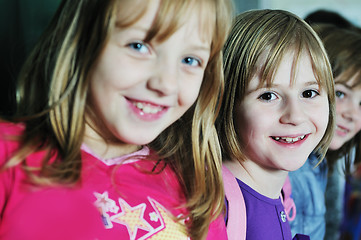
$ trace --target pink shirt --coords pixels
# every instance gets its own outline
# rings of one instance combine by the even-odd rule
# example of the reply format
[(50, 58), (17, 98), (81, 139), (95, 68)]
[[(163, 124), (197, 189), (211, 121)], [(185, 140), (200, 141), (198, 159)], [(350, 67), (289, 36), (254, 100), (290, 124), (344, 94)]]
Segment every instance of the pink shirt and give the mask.
[[(188, 239), (184, 223), (175, 221), (174, 216), (179, 216), (187, 214), (187, 209), (179, 207), (186, 201), (177, 177), (171, 168), (162, 164), (156, 167), (156, 174), (148, 174), (155, 166), (155, 161), (141, 160), (135, 156), (148, 155), (149, 151), (146, 147), (135, 153), (117, 158), (105, 160), (101, 159), (94, 154), (86, 146), (82, 146), (82, 169), (80, 182), (74, 188), (56, 187), (38, 189), (27, 182), (26, 176), (19, 166), (0, 173), (0, 239)], [(17, 135), (21, 134), (22, 128), (18, 125), (0, 123), (0, 164), (1, 166), (18, 147), (18, 142), (4, 139), (3, 134), (8, 133)], [(226, 239), (225, 227), (221, 217), (211, 224), (208, 239)], [(38, 166), (44, 153), (40, 152), (27, 156), (26, 163), (31, 166)]]

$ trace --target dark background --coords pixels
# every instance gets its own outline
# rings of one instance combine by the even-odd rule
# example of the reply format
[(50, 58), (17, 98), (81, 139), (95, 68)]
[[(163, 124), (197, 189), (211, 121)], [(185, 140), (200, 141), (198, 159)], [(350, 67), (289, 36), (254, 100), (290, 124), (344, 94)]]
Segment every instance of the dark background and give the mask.
[(9, 116), (14, 112), (15, 96), (15, 83), (19, 70), (25, 59), (25, 58), (49, 22), (61, 0), (0, 0), (0, 84), (0, 115)]

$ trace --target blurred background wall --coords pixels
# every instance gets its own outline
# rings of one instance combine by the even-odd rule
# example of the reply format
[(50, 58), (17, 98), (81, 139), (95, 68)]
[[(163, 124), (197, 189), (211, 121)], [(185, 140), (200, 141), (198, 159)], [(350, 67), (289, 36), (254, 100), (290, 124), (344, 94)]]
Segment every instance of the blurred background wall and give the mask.
[(251, 9), (263, 9), (267, 8), (272, 9), (280, 9), (287, 10), (294, 13), (302, 18), (304, 18), (310, 13), (321, 9), (325, 10), (334, 11), (338, 13), (357, 26), (361, 27), (361, 0), (233, 0), (237, 12), (245, 11)]
[[(18, 72), (25, 58), (49, 22), (61, 0), (0, 0), (0, 91), (0, 115), (10, 115), (13, 113), (15, 100), (14, 90), (14, 86)], [(356, 25), (361, 26), (361, 0), (233, 0), (236, 14), (250, 9), (266, 8), (277, 9), (284, 9), (292, 12), (303, 18), (309, 13), (319, 9), (323, 9), (335, 11)]]

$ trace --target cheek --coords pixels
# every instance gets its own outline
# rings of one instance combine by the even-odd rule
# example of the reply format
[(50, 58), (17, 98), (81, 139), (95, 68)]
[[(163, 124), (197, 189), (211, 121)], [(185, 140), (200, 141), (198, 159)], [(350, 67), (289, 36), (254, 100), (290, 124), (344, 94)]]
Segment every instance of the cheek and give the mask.
[[(323, 109), (322, 110), (317, 112), (318, 113), (315, 117), (315, 121), (317, 121), (317, 126), (320, 131), (324, 134), (328, 126), (329, 122), (330, 113), (329, 111), (328, 104), (327, 107)], [(334, 121), (336, 120), (335, 118)]]
[(315, 123), (316, 127), (319, 131), (325, 131), (327, 127), (329, 122), (330, 112), (328, 100), (326, 97), (318, 104), (312, 109), (310, 109), (309, 113), (310, 113), (314, 123)]
[[(190, 108), (196, 101), (198, 97), (201, 90), (201, 86), (202, 80), (198, 80), (193, 81), (187, 81), (183, 82), (178, 94), (178, 101), (179, 105), (184, 106), (182, 107)], [(204, 98), (207, 99), (207, 97)]]
[(355, 136), (361, 129), (361, 113), (359, 114), (358, 115), (356, 120), (356, 124), (354, 125), (356, 125), (355, 130), (356, 131)]
[(253, 139), (259, 138), (260, 134), (264, 134), (267, 130), (268, 126), (271, 122), (270, 117), (267, 117), (263, 116), (261, 112), (251, 110), (250, 108), (245, 109), (239, 108), (238, 113), (235, 118), (235, 123), (234, 123), (238, 134), (244, 142), (248, 142)]
[(98, 78), (98, 76), (94, 76), (90, 81), (90, 91), (89, 93), (93, 103), (99, 108), (103, 105), (110, 104), (111, 102), (111, 97), (113, 93), (111, 90), (113, 88), (110, 88), (110, 84), (107, 84), (107, 81), (103, 79)]
[(340, 115), (341, 115), (342, 112), (345, 107), (343, 102), (337, 98), (336, 99), (335, 111), (337, 116)]

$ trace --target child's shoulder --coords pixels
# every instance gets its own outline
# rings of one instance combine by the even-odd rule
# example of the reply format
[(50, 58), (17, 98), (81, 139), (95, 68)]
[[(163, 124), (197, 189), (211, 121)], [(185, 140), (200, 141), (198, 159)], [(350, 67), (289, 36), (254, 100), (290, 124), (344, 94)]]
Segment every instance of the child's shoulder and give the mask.
[(25, 128), (25, 125), (22, 123), (15, 123), (2, 120), (0, 120), (0, 135), (1, 139), (0, 140), (3, 140), (5, 137), (10, 136), (17, 136), (21, 135)]
[(24, 130), (24, 126), (23, 124), (19, 124), (8, 122), (0, 121), (0, 161), (2, 161), (8, 157), (14, 151), (18, 148), (19, 144), (19, 137), (22, 133)]

